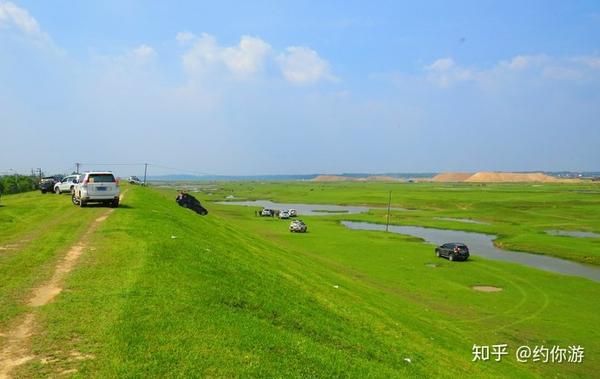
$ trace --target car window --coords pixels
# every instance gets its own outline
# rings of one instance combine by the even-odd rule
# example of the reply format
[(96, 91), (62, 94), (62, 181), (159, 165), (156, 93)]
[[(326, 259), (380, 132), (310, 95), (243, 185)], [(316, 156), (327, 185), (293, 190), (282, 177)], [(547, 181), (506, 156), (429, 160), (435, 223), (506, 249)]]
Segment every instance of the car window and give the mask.
[(114, 178), (113, 174), (89, 174), (88, 181), (90, 183), (110, 183), (115, 182), (115, 178)]

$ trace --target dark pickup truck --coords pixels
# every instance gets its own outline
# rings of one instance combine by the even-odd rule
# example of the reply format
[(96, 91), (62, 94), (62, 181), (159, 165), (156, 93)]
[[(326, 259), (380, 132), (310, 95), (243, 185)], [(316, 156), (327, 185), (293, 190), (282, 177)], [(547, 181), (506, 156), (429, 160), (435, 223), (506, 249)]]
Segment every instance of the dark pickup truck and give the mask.
[(39, 184), (39, 188), (42, 194), (46, 194), (44, 193), (49, 192), (53, 193), (54, 191), (54, 185), (59, 181), (61, 180), (56, 177), (46, 177), (42, 178)]

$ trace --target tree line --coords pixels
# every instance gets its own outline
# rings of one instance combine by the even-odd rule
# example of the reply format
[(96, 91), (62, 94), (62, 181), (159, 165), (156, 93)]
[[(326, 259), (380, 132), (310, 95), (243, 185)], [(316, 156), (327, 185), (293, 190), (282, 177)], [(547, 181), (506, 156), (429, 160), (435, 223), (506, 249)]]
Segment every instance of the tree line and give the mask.
[(39, 176), (35, 175), (21, 175), (16, 174), (12, 175), (8, 175), (0, 176), (0, 193), (5, 194), (11, 194), (31, 191), (37, 189), (39, 184)]

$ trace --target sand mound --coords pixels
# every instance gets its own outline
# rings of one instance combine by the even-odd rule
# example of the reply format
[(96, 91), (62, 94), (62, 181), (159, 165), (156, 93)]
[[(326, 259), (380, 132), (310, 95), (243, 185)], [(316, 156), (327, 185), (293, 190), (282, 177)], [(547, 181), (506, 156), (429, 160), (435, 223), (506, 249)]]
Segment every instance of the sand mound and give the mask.
[(522, 173), (500, 172), (479, 172), (464, 180), (466, 182), (558, 182), (558, 179), (541, 173)]
[(464, 181), (473, 175), (472, 173), (454, 173), (450, 172), (448, 173), (442, 173), (437, 175), (431, 179), (431, 181), (438, 182), (460, 182)]
[(484, 183), (521, 182), (541, 182), (546, 183), (569, 182), (574, 180), (559, 179), (539, 172), (535, 173), (494, 172), (478, 172), (474, 174), (464, 173), (440, 173), (430, 180), (436, 182), (473, 182)]
[(319, 175), (313, 179), (313, 181), (322, 182), (334, 182), (347, 181), (351, 179), (349, 178), (344, 176), (334, 175)]

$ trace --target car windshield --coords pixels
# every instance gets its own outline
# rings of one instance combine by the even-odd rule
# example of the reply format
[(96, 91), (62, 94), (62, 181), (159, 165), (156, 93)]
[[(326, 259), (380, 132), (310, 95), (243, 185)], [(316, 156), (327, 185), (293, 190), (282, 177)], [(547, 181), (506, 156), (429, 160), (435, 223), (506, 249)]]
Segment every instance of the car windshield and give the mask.
[(91, 183), (108, 183), (115, 182), (115, 177), (111, 174), (90, 174), (87, 180)]

